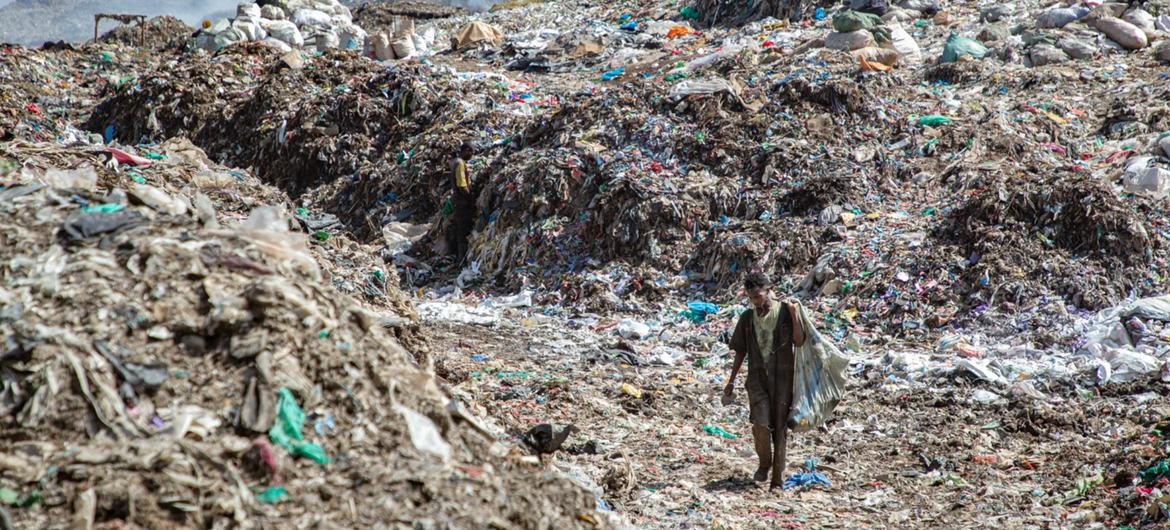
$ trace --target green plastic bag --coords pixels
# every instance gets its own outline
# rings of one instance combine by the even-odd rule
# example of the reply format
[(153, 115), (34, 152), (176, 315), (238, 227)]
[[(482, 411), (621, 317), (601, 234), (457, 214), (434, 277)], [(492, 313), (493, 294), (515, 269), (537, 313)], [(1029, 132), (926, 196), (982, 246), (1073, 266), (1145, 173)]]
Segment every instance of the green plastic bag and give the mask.
[(941, 115), (926, 115), (918, 118), (918, 124), (925, 126), (934, 126), (949, 125), (954, 122), (951, 118)]
[(323, 448), (316, 444), (305, 442), (301, 433), (305, 420), (305, 413), (297, 404), (290, 390), (285, 387), (278, 390), (277, 417), (269, 432), (270, 441), (275, 444), (284, 448), (295, 456), (302, 456), (310, 459), (319, 464), (328, 464), (330, 461)]
[(702, 430), (708, 434), (715, 436), (721, 437), (727, 439), (736, 439), (737, 435), (728, 432), (717, 426), (709, 425), (703, 425)]
[(878, 16), (873, 14), (849, 10), (845, 10), (834, 15), (833, 20), (833, 24), (834, 30), (841, 33), (845, 33), (863, 30), (868, 30), (874, 37), (876, 42), (883, 43), (891, 41), (891, 33), (883, 24), (883, 20)]
[(956, 32), (952, 32), (945, 43), (943, 53), (939, 62), (946, 63), (958, 61), (963, 56), (969, 56), (974, 59), (978, 60), (984, 58), (989, 50), (982, 44), (976, 40), (959, 36)]
[(881, 17), (872, 14), (850, 10), (844, 10), (834, 15), (832, 24), (835, 31), (845, 33), (863, 30), (868, 30), (884, 25)]
[(287, 492), (285, 488), (278, 486), (271, 486), (255, 498), (262, 503), (269, 504), (276, 504), (284, 500), (287, 496)]
[(453, 203), (451, 198), (447, 198), (443, 205), (442, 204), (441, 212), (443, 216), (449, 216), (453, 213), (454, 209)]

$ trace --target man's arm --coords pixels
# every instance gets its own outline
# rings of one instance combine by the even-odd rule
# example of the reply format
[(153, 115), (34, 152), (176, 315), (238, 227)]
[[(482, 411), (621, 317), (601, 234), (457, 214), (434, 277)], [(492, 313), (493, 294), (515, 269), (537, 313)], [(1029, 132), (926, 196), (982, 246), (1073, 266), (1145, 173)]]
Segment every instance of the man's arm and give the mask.
[(724, 394), (730, 395), (733, 390), (736, 378), (746, 356), (746, 352), (742, 351), (736, 351), (731, 373), (728, 381), (724, 389)]
[(745, 321), (742, 316), (736, 325), (729, 344), (730, 349), (735, 352), (735, 357), (730, 376), (724, 390), (725, 397), (729, 398), (733, 391), (734, 383), (746, 356), (747, 350), (747, 338)]
[(805, 336), (801, 320), (795, 303), (790, 302), (787, 305), (791, 318), (792, 324), (792, 339), (793, 345), (799, 347), (803, 345), (805, 341)]

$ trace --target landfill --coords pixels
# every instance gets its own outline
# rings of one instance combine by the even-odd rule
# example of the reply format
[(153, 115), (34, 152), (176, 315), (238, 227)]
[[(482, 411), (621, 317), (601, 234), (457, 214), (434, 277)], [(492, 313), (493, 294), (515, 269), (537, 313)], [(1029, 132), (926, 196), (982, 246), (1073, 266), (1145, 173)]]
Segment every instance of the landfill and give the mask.
[[(1, 427), (16, 444), (0, 463), (0, 514), (18, 528), (71, 520), (83, 525), (278, 526), (773, 528), (865, 527), (1158, 528), (1170, 523), (1170, 303), (1167, 299), (1170, 174), (1170, 112), (1164, 100), (1170, 51), (1170, 4), (854, 0), (843, 4), (726, 1), (593, 3), (510, 0), (483, 11), (409, 0), (345, 5), (334, 0), (249, 2), (197, 29), (163, 17), (113, 30), (94, 41), (0, 49), (0, 263)], [(752, 270), (769, 273), (782, 296), (799, 302), (832, 358), (848, 360), (824, 423), (793, 430), (783, 489), (757, 484), (744, 395), (720, 402), (731, 364), (727, 338), (745, 303), (739, 286)], [(466, 261), (453, 258), (451, 161), (466, 145), (475, 212)]]

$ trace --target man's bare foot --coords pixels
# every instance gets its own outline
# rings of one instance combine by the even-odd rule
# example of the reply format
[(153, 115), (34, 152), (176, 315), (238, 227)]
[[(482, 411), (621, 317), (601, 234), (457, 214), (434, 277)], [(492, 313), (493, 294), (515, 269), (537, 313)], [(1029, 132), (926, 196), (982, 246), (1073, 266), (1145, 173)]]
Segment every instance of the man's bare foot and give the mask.
[(756, 471), (752, 479), (757, 482), (763, 482), (768, 479), (769, 471), (769, 467), (759, 467)]

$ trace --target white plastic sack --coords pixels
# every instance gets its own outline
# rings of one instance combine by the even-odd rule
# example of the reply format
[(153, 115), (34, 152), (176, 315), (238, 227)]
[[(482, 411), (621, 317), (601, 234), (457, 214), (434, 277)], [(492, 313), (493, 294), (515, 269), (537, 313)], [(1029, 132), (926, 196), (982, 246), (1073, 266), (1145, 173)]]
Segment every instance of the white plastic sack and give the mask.
[(793, 400), (787, 426), (794, 432), (805, 432), (811, 430), (824, 423), (844, 395), (849, 360), (840, 350), (817, 331), (803, 306), (798, 306), (801, 325), (804, 331), (805, 343), (799, 347), (794, 347), (795, 360), (793, 384)]
[(1036, 23), (1039, 28), (1048, 28), (1050, 29), (1061, 28), (1081, 18), (1089, 13), (1089, 9), (1082, 7), (1066, 7), (1052, 9), (1040, 14), (1036, 18)]
[(331, 30), (317, 32), (312, 38), (312, 44), (317, 51), (322, 51), (328, 49), (336, 49), (340, 47), (340, 40), (337, 34)]
[(899, 63), (905, 65), (917, 65), (922, 63), (923, 59), (920, 47), (910, 34), (904, 30), (900, 24), (896, 23), (891, 23), (886, 25), (890, 36), (890, 41), (882, 45), (882, 47), (894, 50), (899, 54)]
[(251, 41), (257, 41), (262, 40), (267, 37), (267, 32), (259, 25), (250, 19), (244, 18), (238, 18), (232, 23), (232, 27), (244, 35), (245, 39)]
[(280, 41), (294, 48), (301, 48), (304, 44), (304, 39), (295, 23), (285, 20), (267, 22), (266, 24), (270, 37)]
[(293, 14), (292, 21), (299, 27), (310, 27), (327, 28), (331, 27), (331, 16), (321, 11), (313, 9), (299, 9)]
[(237, 5), (236, 17), (241, 18), (246, 18), (254, 20), (262, 17), (262, 10), (260, 6), (254, 3), (242, 3)]
[(1155, 24), (1156, 20), (1154, 16), (1148, 12), (1140, 8), (1129, 11), (1122, 16), (1122, 20), (1128, 22), (1141, 29), (1151, 31), (1157, 30)]
[(415, 50), (413, 42), (410, 38), (403, 38), (392, 43), (392, 47), (395, 55), (398, 59), (404, 59), (412, 57), (415, 53)]
[(261, 17), (265, 19), (274, 20), (285, 20), (287, 16), (283, 9), (274, 5), (266, 5), (261, 8)]
[(1159, 167), (1146, 167), (1132, 171), (1126, 171), (1123, 178), (1123, 184), (1125, 191), (1135, 194), (1139, 193), (1148, 194), (1158, 199), (1165, 198), (1170, 190), (1170, 171)]
[(294, 49), (286, 43), (270, 36), (261, 41), (266, 45), (278, 50), (282, 53), (288, 53)]
[(336, 30), (338, 34), (341, 49), (357, 50), (361, 48), (366, 40), (367, 34), (363, 29), (356, 25), (348, 22), (336, 26)]
[(859, 30), (847, 33), (835, 32), (830, 33), (825, 39), (825, 47), (831, 49), (842, 51), (850, 51), (871, 46), (875, 46), (876, 42), (872, 34), (866, 30)]
[(1163, 361), (1147, 354), (1125, 349), (1114, 349), (1106, 357), (1112, 371), (1106, 381), (1098, 381), (1102, 383), (1107, 382), (1125, 383), (1131, 382), (1158, 371), (1163, 367)]
[(1099, 52), (1098, 48), (1080, 39), (1072, 37), (1062, 37), (1057, 41), (1056, 46), (1063, 51), (1070, 57), (1074, 59), (1085, 60), (1090, 59)]
[(1032, 47), (1029, 55), (1032, 66), (1037, 67), (1065, 62), (1069, 59), (1068, 55), (1063, 51), (1055, 46), (1041, 43)]
[(1101, 17), (1092, 21), (1091, 24), (1094, 28), (1103, 33), (1116, 43), (1127, 49), (1132, 50), (1144, 48), (1148, 45), (1148, 40), (1144, 31), (1130, 23), (1114, 17)]
[(380, 61), (393, 60), (395, 56), (388, 37), (385, 33), (379, 33), (371, 39), (375, 57)]

